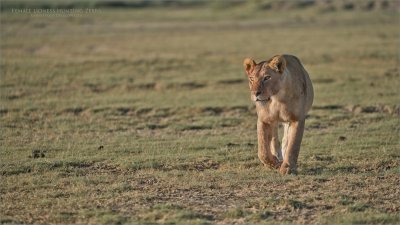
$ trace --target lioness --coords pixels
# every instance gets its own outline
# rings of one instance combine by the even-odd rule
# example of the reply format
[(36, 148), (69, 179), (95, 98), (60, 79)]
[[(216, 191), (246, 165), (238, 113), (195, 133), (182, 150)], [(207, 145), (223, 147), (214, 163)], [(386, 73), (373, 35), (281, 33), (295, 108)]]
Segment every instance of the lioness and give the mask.
[[(313, 87), (308, 74), (297, 57), (290, 55), (277, 55), (267, 61), (263, 61), (257, 64), (254, 60), (248, 58), (244, 60), (244, 68), (249, 80), (249, 85), (251, 93), (251, 99), (255, 102), (258, 119), (257, 123), (258, 143), (258, 156), (263, 164), (278, 169), (281, 174), (287, 174), (296, 173), (297, 166), (297, 162), (305, 124), (305, 118), (313, 103)], [(282, 149), (278, 138), (278, 122), (282, 122), (284, 126), (284, 133), (282, 141)]]

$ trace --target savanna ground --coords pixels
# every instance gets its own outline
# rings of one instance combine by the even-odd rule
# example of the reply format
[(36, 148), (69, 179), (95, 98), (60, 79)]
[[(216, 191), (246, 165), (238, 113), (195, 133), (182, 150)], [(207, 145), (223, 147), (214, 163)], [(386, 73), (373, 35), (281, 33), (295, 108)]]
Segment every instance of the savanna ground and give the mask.
[[(1, 51), (0, 218), (2, 223), (59, 223), (63, 224), (166, 223), (228, 224), (237, 223), (311, 223), (326, 224), (347, 223), (398, 224), (400, 207), (400, 137), (399, 12), (391, 10), (319, 10), (314, 8), (275, 10), (259, 10), (248, 4), (229, 8), (211, 7), (120, 9), (108, 9), (72, 16), (32, 15), (28, 13), (14, 13), (6, 8), (1, 14)], [(306, 122), (306, 129), (299, 158), (299, 175), (284, 176), (262, 166), (257, 157), (256, 114), (250, 98), (242, 61), (245, 57), (252, 57), (258, 62), (279, 53), (293, 53), (302, 60), (314, 83), (315, 95), (314, 105)]]

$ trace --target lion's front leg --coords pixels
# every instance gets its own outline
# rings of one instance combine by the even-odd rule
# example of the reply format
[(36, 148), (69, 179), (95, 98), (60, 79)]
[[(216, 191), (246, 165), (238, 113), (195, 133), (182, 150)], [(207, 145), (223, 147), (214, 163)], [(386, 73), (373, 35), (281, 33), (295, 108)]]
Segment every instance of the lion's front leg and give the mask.
[(280, 146), (276, 146), (277, 137), (275, 137), (275, 132), (277, 135), (277, 131), (274, 130), (275, 126), (270, 124), (264, 123), (262, 121), (258, 121), (257, 123), (258, 143), (258, 156), (261, 161), (265, 166), (269, 166), (273, 168), (279, 168), (280, 164), (280, 162), (277, 157), (273, 154), (273, 151), (278, 150), (274, 148), (278, 147)]
[(302, 120), (290, 123), (289, 128), (287, 131), (287, 136), (285, 141), (287, 144), (286, 148), (286, 152), (284, 154), (284, 159), (280, 168), (280, 173), (283, 174), (287, 174), (296, 173), (297, 167), (297, 161), (300, 149), (300, 147), (304, 130), (304, 127), (305, 121), (303, 118)]

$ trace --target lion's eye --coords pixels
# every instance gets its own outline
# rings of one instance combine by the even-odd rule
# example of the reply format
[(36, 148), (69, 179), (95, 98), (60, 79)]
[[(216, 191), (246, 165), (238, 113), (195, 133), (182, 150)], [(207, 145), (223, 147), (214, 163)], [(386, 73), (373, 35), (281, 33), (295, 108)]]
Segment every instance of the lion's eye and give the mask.
[(265, 76), (263, 79), (263, 81), (267, 81), (267, 80), (271, 79), (271, 76), (267, 75), (269, 76)]

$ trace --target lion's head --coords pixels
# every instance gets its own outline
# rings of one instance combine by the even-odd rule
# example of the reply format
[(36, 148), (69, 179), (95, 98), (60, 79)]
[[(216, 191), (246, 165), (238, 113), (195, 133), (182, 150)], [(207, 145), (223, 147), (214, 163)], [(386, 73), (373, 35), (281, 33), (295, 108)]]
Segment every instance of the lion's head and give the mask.
[(256, 102), (261, 102), (263, 103), (268, 102), (273, 95), (277, 94), (281, 87), (282, 75), (286, 67), (286, 61), (283, 56), (278, 55), (273, 57), (267, 61), (263, 61), (257, 64), (253, 59), (248, 58), (244, 60), (244, 68), (249, 80), (249, 85), (251, 93), (251, 99)]

